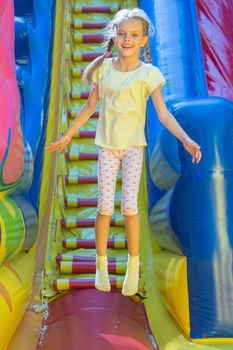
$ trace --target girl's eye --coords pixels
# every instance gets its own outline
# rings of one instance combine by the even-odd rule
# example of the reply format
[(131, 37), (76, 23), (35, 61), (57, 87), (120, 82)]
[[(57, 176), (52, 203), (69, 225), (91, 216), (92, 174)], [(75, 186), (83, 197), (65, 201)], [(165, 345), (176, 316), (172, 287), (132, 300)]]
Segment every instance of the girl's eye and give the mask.
[[(122, 32), (118, 32), (118, 35), (121, 36), (124, 34)], [(133, 37), (137, 37), (139, 35), (137, 34), (132, 34)]]

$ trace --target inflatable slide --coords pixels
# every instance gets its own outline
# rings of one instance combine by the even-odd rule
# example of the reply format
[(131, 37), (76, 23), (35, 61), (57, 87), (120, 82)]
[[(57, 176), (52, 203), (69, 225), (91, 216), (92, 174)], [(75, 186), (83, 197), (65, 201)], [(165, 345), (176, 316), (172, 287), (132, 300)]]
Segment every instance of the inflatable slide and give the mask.
[[(232, 32), (231, 26), (233, 11), (231, 0), (214, 1), (165, 1), (56, 0), (0, 0), (0, 35), (1, 39), (0, 76), (1, 121), (0, 130), (0, 264), (0, 350), (50, 350), (54, 349), (85, 350), (93, 349), (142, 350), (150, 349), (171, 350), (212, 350), (233, 348), (232, 252), (233, 162), (231, 149), (233, 145)], [(154, 23), (155, 34), (150, 43), (153, 64), (159, 67), (167, 79), (162, 91), (167, 107), (184, 128), (202, 147), (203, 157), (199, 165), (192, 164), (190, 157), (179, 142), (159, 123), (152, 102), (148, 101), (146, 128), (148, 146), (145, 151), (139, 196), (139, 206), (141, 233), (140, 244), (140, 277), (138, 294), (127, 298), (120, 293), (126, 269), (127, 249), (124, 220), (120, 212), (121, 170), (118, 175), (115, 202), (115, 212), (112, 218), (108, 245), (109, 271), (112, 289), (108, 294), (94, 288), (95, 262), (95, 238), (94, 230), (97, 200), (97, 168), (98, 152), (94, 140), (99, 108), (74, 136), (69, 146), (60, 154), (43, 152), (45, 146), (62, 135), (88, 97), (89, 87), (81, 82), (81, 73), (85, 66), (104, 51), (101, 46), (105, 24), (121, 8), (138, 6), (146, 11)]]

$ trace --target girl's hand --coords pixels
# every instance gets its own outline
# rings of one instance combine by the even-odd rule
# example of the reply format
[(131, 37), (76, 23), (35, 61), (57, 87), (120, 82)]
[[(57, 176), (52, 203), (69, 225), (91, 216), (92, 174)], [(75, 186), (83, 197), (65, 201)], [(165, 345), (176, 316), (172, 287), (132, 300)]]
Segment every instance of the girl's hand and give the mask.
[(183, 142), (183, 145), (186, 150), (191, 154), (192, 158), (192, 162), (195, 163), (199, 163), (201, 159), (202, 155), (202, 154), (200, 150), (201, 147), (195, 142), (190, 138), (189, 138)]
[(46, 151), (53, 152), (56, 150), (58, 150), (59, 153), (61, 153), (65, 147), (70, 141), (72, 137), (67, 135), (65, 135), (60, 138), (60, 139), (56, 141), (51, 143), (51, 144), (46, 147), (45, 148)]

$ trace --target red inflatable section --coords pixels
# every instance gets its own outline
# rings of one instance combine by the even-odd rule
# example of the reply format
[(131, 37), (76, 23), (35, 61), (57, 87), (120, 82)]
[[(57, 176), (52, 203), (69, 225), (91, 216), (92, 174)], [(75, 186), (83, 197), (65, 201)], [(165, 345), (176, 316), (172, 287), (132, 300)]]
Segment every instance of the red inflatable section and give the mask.
[(0, 66), (0, 126), (0, 172), (3, 183), (1, 185), (10, 184), (18, 180), (22, 174), (24, 165), (24, 147), (21, 127), (20, 124), (20, 101), (16, 76), (14, 50), (14, 7), (13, 0), (0, 0), (0, 37), (1, 43)]
[(132, 298), (124, 297), (120, 292), (114, 291), (110, 293), (101, 292), (93, 289), (84, 289), (70, 292), (61, 298), (56, 299), (54, 302), (50, 303), (49, 314), (43, 325), (46, 330), (45, 334), (42, 333), (37, 350), (65, 349), (74, 350), (80, 349), (107, 350), (117, 349), (120, 350), (153, 350), (159, 349), (150, 330), (146, 314), (143, 303), (137, 303)]
[(232, 0), (198, 0), (197, 5), (198, 13), (202, 44), (203, 48), (204, 63), (206, 72), (209, 95), (212, 96), (221, 96), (231, 100), (233, 100), (233, 52), (232, 48), (233, 28), (233, 24), (232, 20), (233, 16), (233, 4)]

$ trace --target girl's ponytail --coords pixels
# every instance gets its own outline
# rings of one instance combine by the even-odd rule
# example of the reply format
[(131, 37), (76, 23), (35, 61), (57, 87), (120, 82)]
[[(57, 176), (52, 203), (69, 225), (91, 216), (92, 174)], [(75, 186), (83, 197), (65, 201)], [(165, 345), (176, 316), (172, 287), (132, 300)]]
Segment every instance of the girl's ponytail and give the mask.
[(90, 86), (92, 82), (92, 75), (95, 69), (96, 69), (101, 65), (105, 58), (109, 57), (110, 55), (110, 53), (114, 44), (114, 41), (112, 37), (110, 37), (106, 45), (106, 50), (104, 54), (98, 57), (91, 62), (84, 70), (82, 74), (82, 79), (83, 81), (87, 81)]
[(149, 46), (148, 41), (145, 46), (145, 50), (146, 56), (148, 63), (152, 64), (152, 59), (151, 58)]
[(111, 37), (108, 42), (106, 47), (106, 51), (104, 55), (106, 55), (107, 52), (111, 52), (112, 48), (113, 48), (114, 42), (113, 38)]

